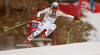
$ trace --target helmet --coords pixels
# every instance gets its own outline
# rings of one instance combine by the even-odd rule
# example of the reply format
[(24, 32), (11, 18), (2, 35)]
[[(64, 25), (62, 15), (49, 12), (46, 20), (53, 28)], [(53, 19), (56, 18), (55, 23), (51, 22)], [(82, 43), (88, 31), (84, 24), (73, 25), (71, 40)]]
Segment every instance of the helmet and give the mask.
[(58, 9), (59, 5), (57, 2), (53, 2), (51, 5), (51, 8), (54, 9)]

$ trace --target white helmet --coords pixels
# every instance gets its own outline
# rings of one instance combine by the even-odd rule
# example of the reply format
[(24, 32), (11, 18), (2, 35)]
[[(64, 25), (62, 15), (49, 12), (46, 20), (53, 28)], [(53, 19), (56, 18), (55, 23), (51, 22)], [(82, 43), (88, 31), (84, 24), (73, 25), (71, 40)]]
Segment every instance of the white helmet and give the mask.
[(51, 8), (54, 9), (58, 9), (59, 8), (59, 4), (57, 2), (53, 2), (51, 5)]

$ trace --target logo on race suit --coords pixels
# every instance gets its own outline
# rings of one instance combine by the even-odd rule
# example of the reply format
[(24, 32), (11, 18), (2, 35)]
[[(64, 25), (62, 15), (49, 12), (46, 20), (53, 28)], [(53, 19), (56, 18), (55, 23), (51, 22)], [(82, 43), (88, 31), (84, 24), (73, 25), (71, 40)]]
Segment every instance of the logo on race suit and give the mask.
[(41, 24), (41, 26), (44, 26), (44, 24)]
[(56, 18), (56, 14), (50, 14), (49, 17), (54, 18)]

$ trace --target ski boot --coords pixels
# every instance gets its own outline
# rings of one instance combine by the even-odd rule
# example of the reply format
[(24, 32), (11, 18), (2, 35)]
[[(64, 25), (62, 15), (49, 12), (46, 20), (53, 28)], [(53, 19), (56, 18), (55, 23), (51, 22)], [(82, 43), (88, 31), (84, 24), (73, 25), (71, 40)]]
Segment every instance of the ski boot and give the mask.
[(30, 40), (26, 39), (23, 44), (27, 44), (29, 41)]

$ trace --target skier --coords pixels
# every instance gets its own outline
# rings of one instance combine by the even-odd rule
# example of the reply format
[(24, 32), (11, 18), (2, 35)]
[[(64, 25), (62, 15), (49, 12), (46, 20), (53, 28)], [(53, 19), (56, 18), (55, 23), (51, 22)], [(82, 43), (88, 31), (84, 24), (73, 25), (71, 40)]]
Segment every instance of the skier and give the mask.
[(41, 23), (39, 24), (37, 30), (29, 36), (27, 38), (24, 42), (23, 44), (26, 44), (30, 41), (36, 36), (41, 33), (44, 29), (48, 30), (43, 34), (45, 37), (51, 34), (56, 28), (57, 27), (55, 23), (54, 25), (54, 23), (59, 16), (62, 16), (68, 18), (69, 16), (70, 19), (79, 20), (78, 18), (67, 14), (62, 13), (64, 12), (59, 11), (59, 4), (57, 2), (53, 2), (51, 5), (51, 7), (45, 9), (37, 13), (37, 20), (39, 21), (40, 20), (40, 16), (41, 14), (45, 14), (45, 16)]

